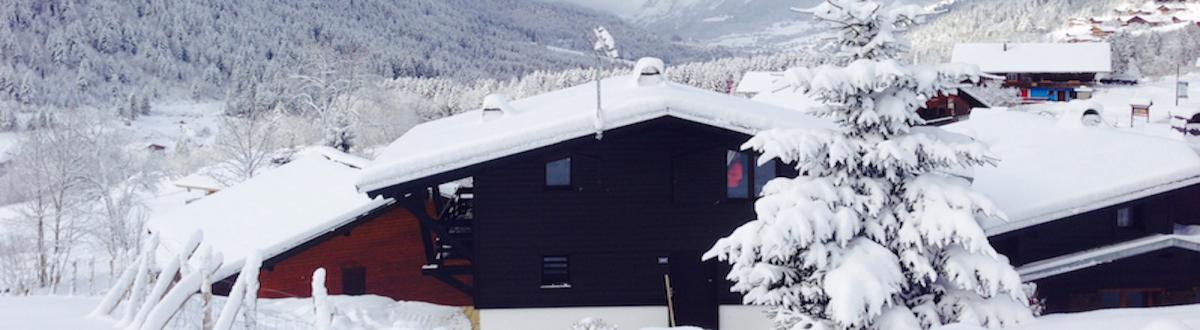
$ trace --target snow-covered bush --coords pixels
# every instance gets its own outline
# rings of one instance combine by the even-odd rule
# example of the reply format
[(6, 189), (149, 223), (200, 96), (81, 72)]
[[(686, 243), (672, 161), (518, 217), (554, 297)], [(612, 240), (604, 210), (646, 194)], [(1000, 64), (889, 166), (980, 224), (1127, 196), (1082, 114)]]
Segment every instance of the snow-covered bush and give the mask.
[(759, 133), (742, 146), (763, 153), (762, 161), (776, 159), (795, 165), (801, 176), (769, 181), (755, 207), (758, 218), (743, 225), (718, 242), (704, 255), (731, 263), (732, 290), (744, 293), (744, 303), (771, 306), (774, 320), (780, 329), (926, 329), (946, 323), (961, 322), (993, 327), (1009, 325), (1031, 318), (1018, 274), (989, 244), (977, 218), (1002, 216), (985, 196), (971, 189), (968, 182), (947, 172), (969, 167), (991, 165), (997, 161), (983, 144), (964, 136), (925, 126), (916, 111), (932, 95), (958, 87), (963, 81), (977, 81), (979, 73), (973, 66), (949, 65), (911, 66), (895, 60), (908, 48), (899, 35), (925, 13), (916, 6), (886, 6), (866, 0), (829, 0), (805, 12), (833, 25), (837, 36), (834, 65), (792, 69), (785, 74), (793, 86), (826, 104), (816, 111), (839, 125), (835, 130), (771, 130)]

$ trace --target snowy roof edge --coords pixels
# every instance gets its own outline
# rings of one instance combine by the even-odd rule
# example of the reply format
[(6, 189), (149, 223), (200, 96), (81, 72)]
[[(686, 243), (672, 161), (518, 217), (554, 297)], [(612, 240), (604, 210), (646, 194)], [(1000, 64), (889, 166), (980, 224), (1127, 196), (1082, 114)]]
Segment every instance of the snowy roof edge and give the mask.
[[(270, 247), (270, 251), (258, 251), (263, 262), (268, 260), (330, 232), (356, 221), (375, 210), (389, 206), (395, 203), (395, 199), (385, 198), (375, 198), (368, 203), (334, 218), (336, 222), (332, 221), (324, 226), (314, 227), (313, 229), (292, 237), (293, 238), (287, 241), (291, 243)], [(214, 274), (214, 279), (223, 279), (239, 273), (243, 267), (245, 258), (226, 263), (219, 268)]]
[(1200, 175), (1194, 175), (1187, 178), (1175, 180), (1171, 182), (1153, 185), (1142, 189), (1099, 199), (1083, 205), (1064, 207), (1056, 211), (1047, 212), (1024, 219), (1011, 220), (999, 225), (986, 229), (987, 236), (993, 236), (1053, 221), (1067, 217), (1134, 200), (1200, 183)]
[[(360, 179), (356, 186), (360, 192), (375, 191), (414, 180), (444, 173), (472, 165), (486, 162), (547, 146), (575, 139), (595, 135), (590, 131), (574, 135), (559, 137), (547, 141), (539, 146), (525, 145), (516, 146), (480, 155), (464, 157), (440, 166), (430, 166), (415, 170), (409, 171), (404, 174), (370, 181)], [(671, 111), (672, 105), (666, 105), (655, 111), (647, 112), (643, 115), (620, 118), (616, 123), (606, 123), (606, 129), (615, 129), (659, 118), (672, 117), (747, 134), (756, 134), (755, 128), (735, 124), (715, 118), (698, 116), (682, 111)]]
[(1033, 281), (1092, 267), (1122, 259), (1160, 250), (1165, 248), (1176, 247), (1200, 252), (1200, 242), (1194, 237), (1171, 234), (1160, 234), (1140, 239), (1120, 243), (1043, 260), (1021, 266), (1017, 270), (1021, 277), (1022, 281)]

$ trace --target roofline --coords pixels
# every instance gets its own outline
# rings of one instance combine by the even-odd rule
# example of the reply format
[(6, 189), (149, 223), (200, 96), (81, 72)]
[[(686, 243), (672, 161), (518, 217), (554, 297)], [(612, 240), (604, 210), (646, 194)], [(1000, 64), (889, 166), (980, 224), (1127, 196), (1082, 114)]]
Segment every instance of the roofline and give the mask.
[(1195, 185), (1200, 184), (1200, 173), (1195, 175), (1169, 183), (1157, 185), (1150, 187), (1101, 199), (1084, 205), (1063, 207), (1058, 210), (1044, 213), (1016, 221), (1010, 221), (984, 230), (988, 236), (994, 236), (1050, 222), (1064, 218), (1139, 199)]
[[(462, 161), (463, 164), (450, 166), (410, 179), (387, 179), (367, 184), (361, 183), (355, 184), (358, 191), (373, 196), (382, 191), (391, 190), (395, 187), (421, 181), (427, 178), (443, 175), (481, 164), (497, 160), (527, 152), (584, 138), (591, 138), (595, 136), (595, 132), (587, 132), (574, 136), (567, 136), (541, 146), (519, 150), (512, 152), (503, 151), (492, 155), (487, 155)], [(613, 130), (664, 118), (674, 118), (714, 128), (742, 134), (753, 135), (757, 133), (758, 128), (735, 125), (720, 121), (716, 118), (705, 118), (671, 110), (672, 106), (666, 106), (645, 116), (639, 116), (630, 120), (606, 127), (606, 130)], [(764, 104), (761, 106), (772, 106)], [(427, 186), (427, 183), (420, 186)]]
[[(397, 203), (395, 199), (371, 200), (371, 203), (351, 211), (345, 216), (340, 217), (342, 221), (329, 228), (303, 238), (301, 243), (278, 252), (262, 251), (262, 267), (269, 267), (295, 254), (314, 246), (338, 235), (342, 235), (365, 221), (391, 209)], [(214, 273), (214, 277), (227, 280), (239, 274), (246, 260), (238, 260), (224, 265)]]
[[(1194, 241), (1183, 236), (1171, 234), (1159, 234), (1142, 238), (1066, 255), (1042, 260), (1016, 268), (1023, 281), (1034, 281), (1100, 265), (1123, 259), (1169, 248), (1180, 248), (1200, 252), (1200, 242)], [(1090, 259), (1071, 260), (1103, 249), (1117, 247), (1122, 245), (1129, 245), (1126, 247), (1107, 252)]]

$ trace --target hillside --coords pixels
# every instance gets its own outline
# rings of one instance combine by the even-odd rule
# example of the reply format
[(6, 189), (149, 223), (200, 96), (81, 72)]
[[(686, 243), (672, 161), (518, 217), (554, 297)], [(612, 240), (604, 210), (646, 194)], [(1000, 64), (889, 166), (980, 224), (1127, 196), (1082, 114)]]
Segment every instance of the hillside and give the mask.
[(624, 57), (659, 56), (672, 63), (713, 57), (724, 53), (674, 43), (612, 16), (572, 6), (528, 0), (418, 0), (392, 1), (374, 0), (349, 2), (310, 0), (271, 2), (224, 0), (141, 0), (133, 2), (113, 0), (9, 0), (0, 9), (0, 103), (24, 109), (46, 105), (70, 107), (122, 100), (131, 93), (159, 96), (179, 92), (220, 97), (231, 80), (262, 80), (288, 74), (314, 53), (325, 53), (359, 62), (368, 73), (386, 77), (508, 78), (537, 70), (552, 70), (592, 65), (594, 58), (566, 50), (587, 50), (586, 32), (596, 25), (604, 25), (617, 38)]
[(1048, 34), (1066, 23), (1068, 17), (1096, 15), (1126, 1), (1118, 0), (960, 0), (947, 2), (948, 12), (934, 17), (926, 24), (920, 25), (910, 32), (909, 36), (913, 46), (913, 54), (919, 62), (945, 61), (949, 59), (950, 51), (955, 43), (966, 42), (1027, 42), (1050, 41)]

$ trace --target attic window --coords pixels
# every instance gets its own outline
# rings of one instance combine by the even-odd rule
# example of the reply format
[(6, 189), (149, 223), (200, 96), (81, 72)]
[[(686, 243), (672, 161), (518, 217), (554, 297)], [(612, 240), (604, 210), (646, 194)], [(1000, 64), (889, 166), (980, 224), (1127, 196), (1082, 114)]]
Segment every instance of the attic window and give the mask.
[(1121, 207), (1116, 212), (1116, 225), (1118, 229), (1125, 230), (1139, 230), (1143, 228), (1143, 224), (1137, 207)]
[(548, 188), (552, 188), (561, 189), (570, 188), (572, 183), (571, 176), (571, 157), (560, 159), (548, 162), (545, 165), (545, 186)]

